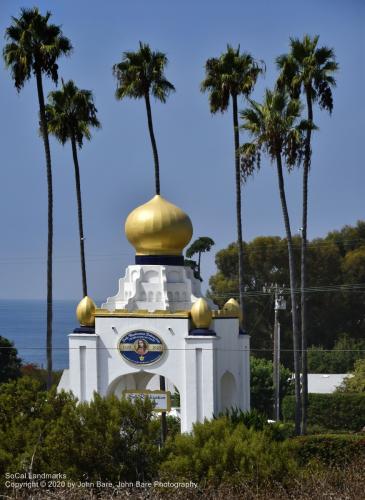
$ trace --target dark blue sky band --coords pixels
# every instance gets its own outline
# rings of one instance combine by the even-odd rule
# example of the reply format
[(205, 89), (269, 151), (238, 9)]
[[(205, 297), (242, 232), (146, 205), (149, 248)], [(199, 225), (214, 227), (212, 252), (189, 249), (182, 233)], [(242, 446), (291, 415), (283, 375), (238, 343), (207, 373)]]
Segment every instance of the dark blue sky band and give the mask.
[(141, 265), (145, 264), (150, 265), (162, 265), (183, 266), (184, 264), (184, 256), (164, 255), (135, 255), (135, 264)]

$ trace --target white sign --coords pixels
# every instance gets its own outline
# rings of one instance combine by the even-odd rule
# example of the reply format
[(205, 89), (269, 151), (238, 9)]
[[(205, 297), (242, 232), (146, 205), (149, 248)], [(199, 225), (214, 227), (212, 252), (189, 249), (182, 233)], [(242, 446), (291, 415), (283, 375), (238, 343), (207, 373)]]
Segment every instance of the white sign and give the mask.
[(125, 397), (133, 402), (137, 399), (143, 399), (149, 398), (154, 404), (154, 411), (162, 412), (166, 412), (170, 411), (171, 407), (170, 396), (170, 391), (162, 391), (158, 390), (154, 391), (146, 390), (141, 391), (137, 390), (125, 390), (123, 393)]

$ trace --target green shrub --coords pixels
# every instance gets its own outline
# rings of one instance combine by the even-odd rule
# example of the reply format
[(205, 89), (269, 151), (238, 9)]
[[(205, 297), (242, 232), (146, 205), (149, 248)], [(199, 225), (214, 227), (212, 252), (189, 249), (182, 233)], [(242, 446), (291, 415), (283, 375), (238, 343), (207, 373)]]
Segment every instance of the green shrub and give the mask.
[(237, 408), (231, 408), (230, 410), (226, 409), (225, 412), (221, 412), (216, 418), (220, 418), (224, 417), (229, 420), (230, 424), (235, 425), (242, 423), (246, 428), (258, 431), (264, 431), (269, 437), (275, 441), (282, 441), (294, 435), (294, 427), (291, 423), (273, 422), (269, 423), (266, 416), (255, 409), (248, 411), (244, 411)]
[(244, 411), (238, 408), (230, 408), (218, 414), (217, 418), (226, 417), (231, 423), (235, 425), (239, 423), (243, 423), (247, 428), (252, 428), (256, 430), (262, 430), (267, 424), (267, 417), (255, 409), (248, 411)]
[(279, 478), (286, 479), (290, 477), (296, 466), (286, 443), (275, 442), (265, 431), (257, 431), (248, 428), (242, 423), (232, 424), (226, 416), (211, 421), (195, 424), (192, 433), (175, 436), (175, 438), (167, 442), (165, 453), (165, 458), (160, 467), (160, 476), (162, 480), (179, 481), (194, 481), (201, 484), (207, 482), (217, 485), (223, 483), (234, 484), (245, 481), (263, 482), (267, 480)]
[(167, 427), (167, 435), (172, 437), (173, 436), (180, 433), (181, 431), (181, 422), (180, 418), (171, 415), (167, 415), (166, 417)]
[[(337, 393), (331, 394), (309, 394), (308, 415), (308, 424), (313, 425), (332, 430), (341, 430), (360, 431), (365, 425), (365, 394)], [(293, 396), (286, 396), (283, 401), (282, 409), (284, 420), (289, 421), (294, 420), (295, 406), (295, 400)]]
[(326, 465), (336, 467), (352, 463), (356, 459), (365, 459), (365, 436), (357, 435), (330, 435), (322, 435), (302, 436), (294, 438), (290, 441), (290, 445), (294, 453), (294, 456), (300, 466), (305, 466), (314, 460)]
[[(29, 363), (27, 364), (23, 364), (20, 369), (22, 375), (33, 379), (41, 383), (41, 390), (45, 391), (47, 388), (47, 383), (48, 373), (46, 369), (41, 368), (37, 365), (33, 363)], [(58, 384), (62, 375), (62, 370), (57, 371), (52, 371), (51, 385), (57, 387)]]
[[(272, 361), (252, 356), (250, 358), (250, 378), (251, 400), (251, 407), (271, 418), (273, 415), (274, 395), (273, 376), (273, 365)], [(293, 393), (293, 384), (291, 378), (291, 371), (280, 364), (280, 401), (285, 395)]]
[(69, 479), (77, 481), (87, 479), (91, 481), (102, 480), (116, 482), (121, 478), (127, 481), (148, 480), (155, 478), (158, 469), (160, 428), (158, 420), (152, 419), (153, 407), (149, 400), (132, 403), (124, 399), (120, 400), (114, 397), (103, 398), (95, 393), (93, 402), (79, 404), (72, 394), (62, 392), (57, 394), (55, 389), (45, 392), (40, 390), (41, 382), (23, 376), (16, 381), (0, 385), (0, 490), (4, 483), (4, 472), (27, 472), (32, 462), (33, 473), (51, 473), (63, 471)]

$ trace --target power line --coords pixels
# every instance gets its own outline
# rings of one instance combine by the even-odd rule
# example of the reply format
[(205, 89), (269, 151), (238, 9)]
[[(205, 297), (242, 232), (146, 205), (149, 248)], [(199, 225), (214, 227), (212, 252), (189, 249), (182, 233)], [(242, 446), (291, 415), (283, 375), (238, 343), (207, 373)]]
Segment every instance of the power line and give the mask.
[[(229, 349), (225, 348), (223, 349), (219, 349), (219, 351), (230, 352), (273, 352), (273, 348), (249, 348)], [(318, 352), (322, 353), (335, 353), (346, 352), (365, 353), (365, 349), (318, 349), (317, 353)], [(91, 347), (87, 346), (86, 349), (93, 350), (100, 350), (119, 351), (118, 347)], [(52, 347), (52, 350), (66, 351), (73, 350), (78, 350), (80, 347), (70, 347)], [(195, 348), (169, 348), (161, 352), (172, 351), (195, 351)], [(47, 347), (25, 347), (21, 346), (20, 350), (41, 350), (46, 351)], [(0, 346), (0, 349), (14, 349), (14, 346)], [(202, 350), (211, 351), (218, 350), (215, 348), (208, 348), (202, 347)], [(281, 352), (294, 352), (294, 349), (281, 349)], [(297, 349), (296, 352), (303, 352), (303, 349)]]
[[(305, 293), (323, 293), (338, 292), (365, 293), (365, 284), (360, 284), (325, 285), (304, 288)], [(214, 298), (223, 298), (238, 297), (238, 293), (237, 290), (229, 292), (214, 293), (214, 291), (209, 291), (209, 295)], [(265, 296), (272, 295), (272, 292), (259, 290), (245, 290), (245, 297)], [(288, 296), (291, 292), (291, 288), (285, 288), (282, 293)], [(294, 293), (298, 294), (301, 293), (301, 289), (299, 288), (294, 289)]]
[[(365, 238), (357, 238), (359, 239), (343, 240), (335, 240), (326, 242), (326, 241), (314, 243), (308, 243), (307, 248), (311, 247), (315, 248), (319, 246), (329, 246), (352, 243), (357, 242), (361, 242), (365, 245)], [(17, 257), (11, 256), (0, 257), (0, 263), (18, 262), (32, 260), (32, 261), (37, 260), (43, 261), (46, 257), (38, 256), (21, 256)], [(114, 259), (119, 258), (124, 255), (129, 257), (133, 254), (133, 250), (129, 252), (121, 252), (117, 254), (90, 254), (86, 257), (89, 259)], [(270, 244), (266, 245), (255, 245), (255, 250), (250, 250), (250, 253), (261, 253), (255, 251), (258, 249), (266, 250), (272, 248), (277, 248), (278, 244)], [(80, 256), (74, 255), (64, 256), (55, 256), (54, 261), (65, 260), (78, 261)], [(300, 249), (302, 244), (297, 244), (294, 240), (293, 247)], [(280, 238), (280, 242), (285, 242), (285, 239)]]

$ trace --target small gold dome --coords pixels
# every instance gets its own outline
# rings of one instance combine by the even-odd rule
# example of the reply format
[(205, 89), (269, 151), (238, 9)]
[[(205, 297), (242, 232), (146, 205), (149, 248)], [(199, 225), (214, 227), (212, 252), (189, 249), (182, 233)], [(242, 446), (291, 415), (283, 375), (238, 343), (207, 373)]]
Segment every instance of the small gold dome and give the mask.
[(241, 308), (239, 303), (236, 299), (232, 298), (230, 298), (224, 305), (222, 310), (233, 314), (238, 316), (240, 320), (241, 323), (243, 318)]
[(172, 255), (176, 256), (181, 255), (184, 248), (189, 242), (192, 236), (193, 230), (191, 221), (188, 215), (179, 208), (159, 195), (156, 195), (147, 203), (136, 208), (128, 215), (125, 225), (125, 233), (130, 243), (134, 246), (137, 255)]
[(208, 304), (205, 299), (199, 298), (193, 305), (191, 309), (191, 314), (192, 320), (196, 328), (209, 329), (212, 319), (212, 312)]
[(79, 303), (76, 309), (76, 315), (80, 325), (85, 326), (94, 326), (95, 322), (94, 314), (95, 312), (96, 306), (93, 300), (89, 296), (85, 296)]

